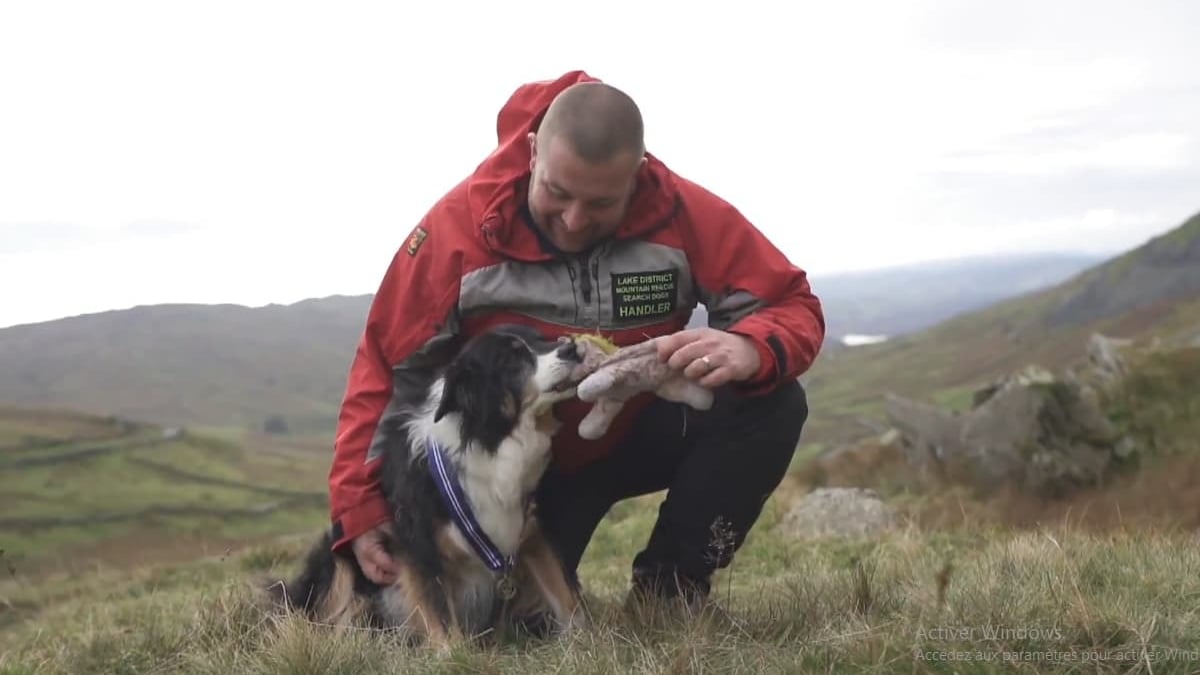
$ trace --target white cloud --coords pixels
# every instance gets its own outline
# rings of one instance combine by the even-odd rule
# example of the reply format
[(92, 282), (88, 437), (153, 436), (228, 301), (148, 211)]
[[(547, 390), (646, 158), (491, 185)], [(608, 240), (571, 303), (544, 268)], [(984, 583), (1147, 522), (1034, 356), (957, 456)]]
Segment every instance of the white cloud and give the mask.
[(1008, 248), (1015, 251), (1025, 250), (1032, 246), (1040, 246), (1047, 249), (1083, 251), (1093, 253), (1106, 253), (1128, 249), (1145, 241), (1147, 231), (1161, 231), (1179, 224), (1177, 219), (1160, 211), (1151, 211), (1131, 213), (1109, 208), (1094, 208), (1080, 214), (1021, 222), (1009, 226), (1006, 236)]
[[(492, 148), (496, 110), (518, 83), (582, 67), (631, 92), (644, 108), (653, 153), (736, 204), (799, 264), (823, 272), (1015, 247), (1051, 247), (1097, 234), (1086, 222), (1088, 209), (1113, 209), (1112, 241), (1135, 242), (1181, 220), (1197, 207), (1194, 196), (1151, 194), (1069, 208), (1046, 197), (1006, 216), (986, 189), (962, 190), (959, 181), (1028, 180), (1032, 192), (1049, 179), (1136, 170), (1145, 185), (1196, 173), (1200, 120), (1199, 48), (1188, 31), (1200, 14), (1192, 4), (901, 3), (801, 3), (787, 20), (769, 3), (610, 2), (600, 11), (557, 2), (444, 4), (358, 3), (331, 8), (301, 3), (217, 2), (186, 7), (159, 2), (7, 3), (0, 13), (0, 232), (0, 287), (22, 292), (0, 304), (0, 325), (149, 302), (284, 302), (309, 296), (373, 291), (388, 259), (423, 212)], [(1132, 100), (1156, 113), (1109, 128), (1103, 125)], [(39, 238), (28, 231), (40, 225), (58, 230)], [(1090, 194), (1082, 178), (1072, 189)]]
[(962, 156), (942, 158), (932, 167), (934, 171), (997, 174), (1009, 174), (1030, 176), (1059, 174), (1082, 169), (1096, 169), (1130, 172), (1178, 169), (1195, 163), (1195, 148), (1197, 140), (1187, 135), (1176, 133), (1147, 132), (1097, 140), (1093, 143), (1070, 142), (1050, 143), (1040, 148), (998, 148), (994, 151)]

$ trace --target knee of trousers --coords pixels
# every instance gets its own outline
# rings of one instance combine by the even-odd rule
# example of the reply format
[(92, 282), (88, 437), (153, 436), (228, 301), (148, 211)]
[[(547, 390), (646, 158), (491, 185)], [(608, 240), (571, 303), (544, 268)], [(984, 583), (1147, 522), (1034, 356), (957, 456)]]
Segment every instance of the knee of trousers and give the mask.
[(770, 419), (763, 422), (775, 428), (774, 438), (779, 439), (779, 451), (790, 462), (797, 448), (803, 429), (808, 419), (809, 411), (806, 391), (797, 379), (782, 384), (769, 394), (771, 402), (768, 406), (771, 410)]
[(732, 391), (722, 392), (727, 396), (715, 413), (713, 420), (715, 432), (727, 428), (738, 430), (733, 432), (743, 438), (752, 437), (760, 450), (773, 456), (777, 453), (781, 460), (789, 461), (795, 451), (809, 413), (806, 390), (796, 379), (781, 384), (768, 393), (748, 396)]
[(768, 425), (787, 435), (799, 435), (808, 418), (809, 412), (807, 393), (798, 380), (791, 380), (781, 384), (768, 393), (756, 396), (744, 397), (738, 407), (742, 414), (754, 420), (756, 427), (760, 424)]
[(773, 400), (773, 405), (783, 411), (788, 417), (793, 419), (798, 427), (802, 426), (807, 420), (809, 412), (807, 392), (798, 380), (791, 380), (780, 385), (766, 396)]

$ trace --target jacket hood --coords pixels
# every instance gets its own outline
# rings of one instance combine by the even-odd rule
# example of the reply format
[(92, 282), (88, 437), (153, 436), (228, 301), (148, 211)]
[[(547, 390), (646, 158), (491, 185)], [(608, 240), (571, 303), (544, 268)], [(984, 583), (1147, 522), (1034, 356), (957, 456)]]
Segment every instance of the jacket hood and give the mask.
[[(522, 207), (526, 201), (526, 188), (530, 174), (530, 153), (527, 134), (536, 131), (555, 97), (574, 83), (601, 81), (578, 69), (555, 79), (522, 84), (511, 96), (499, 112), (497, 119), (498, 146), (476, 169), (468, 180), (467, 197), (471, 215), (487, 245), (499, 253), (516, 259), (531, 260), (546, 258), (531, 230), (519, 221)], [(647, 153), (647, 161), (637, 176), (637, 188), (624, 223), (615, 234), (618, 239), (638, 236), (661, 225), (676, 209), (677, 193), (670, 172), (658, 159)]]

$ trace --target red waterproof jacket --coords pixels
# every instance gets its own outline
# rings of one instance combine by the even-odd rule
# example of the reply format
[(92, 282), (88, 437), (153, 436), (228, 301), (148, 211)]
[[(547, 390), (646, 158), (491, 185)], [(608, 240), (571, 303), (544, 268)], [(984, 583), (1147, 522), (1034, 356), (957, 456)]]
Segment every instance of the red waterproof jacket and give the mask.
[[(580, 256), (563, 256), (545, 248), (524, 215), (530, 161), (527, 133), (536, 129), (554, 96), (572, 84), (596, 79), (576, 70), (557, 79), (522, 85), (498, 113), (498, 146), (471, 174), (442, 197), (416, 226), (393, 257), (374, 299), (353, 361), (338, 424), (329, 484), (336, 548), (390, 517), (378, 487), (378, 460), (388, 432), (387, 413), (401, 403), (420, 400), (430, 367), (439, 362), (455, 336), (469, 336), (498, 323), (518, 322), (533, 325), (551, 337), (571, 332), (598, 331), (622, 346), (683, 329), (698, 302), (707, 306), (710, 325), (751, 337), (762, 359), (759, 371), (741, 386), (752, 396), (806, 371), (817, 356), (825, 331), (822, 309), (802, 269), (796, 267), (730, 204), (673, 172), (651, 154), (642, 169), (626, 221), (609, 241)], [(576, 400), (560, 404), (555, 413), (564, 424), (552, 447), (556, 466), (570, 472), (607, 453), (629, 428), (631, 420), (650, 399), (648, 393), (629, 401), (604, 438), (592, 442), (578, 437), (576, 430), (589, 405)]]

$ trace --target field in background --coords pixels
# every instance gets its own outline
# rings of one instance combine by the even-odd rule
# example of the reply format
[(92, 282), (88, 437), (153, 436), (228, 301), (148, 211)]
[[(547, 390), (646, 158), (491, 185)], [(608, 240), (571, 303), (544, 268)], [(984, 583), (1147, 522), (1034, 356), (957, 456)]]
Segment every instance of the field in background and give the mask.
[(319, 529), (327, 520), (325, 480), (330, 455), (317, 440), (228, 432), (222, 435), (133, 423), (122, 419), (38, 410), (0, 409), (0, 549), (5, 567), (31, 579), (59, 571), (70, 572), (194, 558), (215, 551), (231, 550), (266, 536)]

